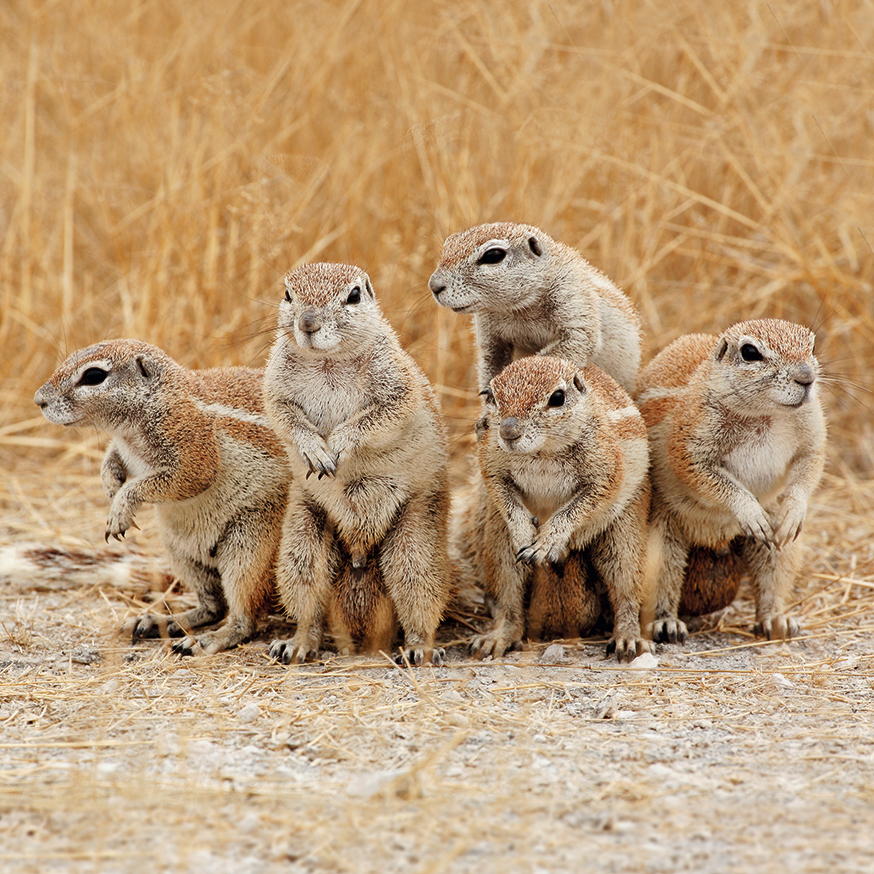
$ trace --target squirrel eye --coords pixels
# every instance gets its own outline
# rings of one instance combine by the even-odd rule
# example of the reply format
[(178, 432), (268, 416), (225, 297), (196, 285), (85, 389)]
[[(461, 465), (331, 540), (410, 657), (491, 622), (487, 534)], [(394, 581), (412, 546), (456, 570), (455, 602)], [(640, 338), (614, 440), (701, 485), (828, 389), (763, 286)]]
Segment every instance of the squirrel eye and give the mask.
[(292, 301), (291, 295), (289, 290), (286, 287), (284, 294), (284, 300), (289, 303), (293, 302)]
[(742, 344), (740, 351), (742, 359), (746, 361), (759, 361), (763, 360), (763, 356), (759, 349), (755, 346), (751, 344)]
[(493, 247), (486, 250), (479, 258), (477, 264), (493, 264), (500, 263), (506, 256), (506, 250), (497, 247)]
[(564, 405), (565, 401), (565, 392), (559, 388), (551, 394), (548, 400), (548, 407), (560, 407)]
[(105, 380), (108, 375), (108, 372), (100, 368), (93, 367), (85, 370), (79, 380), (78, 385), (91, 386), (95, 386), (100, 384)]
[(358, 304), (361, 299), (361, 292), (360, 288), (356, 285), (350, 292), (346, 300), (346, 304)]

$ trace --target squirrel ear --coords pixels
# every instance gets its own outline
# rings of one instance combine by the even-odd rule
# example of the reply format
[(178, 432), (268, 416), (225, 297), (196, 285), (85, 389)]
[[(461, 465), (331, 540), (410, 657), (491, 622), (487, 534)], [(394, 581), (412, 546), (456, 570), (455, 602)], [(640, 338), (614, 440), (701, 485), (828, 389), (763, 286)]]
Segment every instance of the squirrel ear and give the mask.
[(540, 257), (542, 254), (542, 248), (539, 242), (536, 237), (532, 236), (528, 240), (528, 244), (531, 251), (535, 256)]
[(587, 391), (587, 389), (581, 375), (581, 372), (576, 372), (573, 378), (573, 384), (582, 395)]
[(375, 298), (375, 294), (374, 289), (369, 276), (365, 276), (365, 288), (367, 292), (371, 298)]
[(726, 353), (728, 348), (728, 344), (727, 340), (723, 339), (720, 344), (715, 356), (715, 361), (721, 361), (724, 357)]
[(150, 379), (155, 375), (155, 370), (151, 362), (148, 362), (144, 355), (137, 355), (135, 358), (137, 368), (141, 376), (146, 380)]

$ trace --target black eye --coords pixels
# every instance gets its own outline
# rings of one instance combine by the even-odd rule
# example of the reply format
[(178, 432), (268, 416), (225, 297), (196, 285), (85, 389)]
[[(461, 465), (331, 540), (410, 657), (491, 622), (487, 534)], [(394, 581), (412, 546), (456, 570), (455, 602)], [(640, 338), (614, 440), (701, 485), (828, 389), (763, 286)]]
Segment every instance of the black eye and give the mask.
[(478, 260), (478, 264), (494, 264), (502, 262), (506, 256), (506, 251), (497, 247), (493, 247), (488, 249), (482, 254)]
[(361, 292), (360, 288), (356, 285), (350, 292), (346, 300), (346, 304), (358, 304), (361, 299)]
[(759, 361), (763, 360), (763, 356), (757, 347), (751, 344), (742, 344), (740, 351), (742, 359), (746, 361)]
[(78, 385), (93, 386), (101, 384), (105, 380), (108, 375), (108, 372), (100, 368), (93, 367), (86, 369), (80, 378)]
[(292, 301), (291, 295), (289, 290), (286, 287), (284, 294), (284, 300), (287, 302), (291, 303)]
[(565, 392), (560, 389), (553, 392), (548, 399), (548, 407), (560, 407), (564, 405), (565, 401)]

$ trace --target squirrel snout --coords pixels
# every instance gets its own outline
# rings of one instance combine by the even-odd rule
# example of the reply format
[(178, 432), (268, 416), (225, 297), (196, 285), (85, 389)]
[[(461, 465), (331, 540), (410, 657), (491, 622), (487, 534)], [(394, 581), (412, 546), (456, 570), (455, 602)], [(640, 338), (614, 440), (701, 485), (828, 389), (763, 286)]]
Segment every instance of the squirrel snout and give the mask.
[(815, 379), (815, 374), (811, 366), (807, 364), (804, 364), (798, 367), (798, 368), (793, 376), (794, 381), (798, 384), (806, 387), (811, 385)]
[(429, 288), (435, 297), (438, 297), (446, 289), (446, 285), (436, 273), (430, 277), (428, 284)]
[(314, 333), (322, 327), (323, 323), (321, 317), (314, 310), (308, 310), (301, 315), (298, 321), (298, 325), (301, 331), (308, 334)]
[(522, 426), (518, 419), (514, 417), (509, 417), (502, 420), (499, 429), (500, 436), (507, 441), (513, 441), (519, 439), (522, 435)]
[(48, 402), (45, 398), (42, 388), (35, 393), (34, 397), (34, 401), (36, 405), (40, 407), (40, 409), (44, 409), (48, 406)]

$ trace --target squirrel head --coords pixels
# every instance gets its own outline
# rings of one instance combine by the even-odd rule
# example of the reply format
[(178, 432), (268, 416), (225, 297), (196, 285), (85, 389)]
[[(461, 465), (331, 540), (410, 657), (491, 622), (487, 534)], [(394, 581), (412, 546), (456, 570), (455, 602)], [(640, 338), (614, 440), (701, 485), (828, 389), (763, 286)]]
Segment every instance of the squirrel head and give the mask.
[(562, 247), (540, 229), (529, 225), (510, 223), (492, 223), (480, 225), (450, 236), (445, 240), (440, 263), (429, 280), (429, 288), (439, 304), (460, 313), (503, 312), (521, 309), (533, 303), (549, 280), (551, 265)]
[(369, 275), (360, 268), (350, 265), (330, 263), (313, 263), (302, 265), (288, 272), (284, 278), (283, 298), (279, 307), (278, 325), (280, 336), (284, 336), (302, 352), (313, 357), (354, 352), (372, 343), (380, 334), (380, 327), (384, 322)]
[(555, 452), (578, 441), (592, 415), (591, 398), (581, 370), (563, 359), (545, 356), (531, 356), (513, 362), (491, 380), (489, 387), (484, 392), (485, 410), (478, 426), (480, 440), (490, 440), (503, 451), (515, 453)]
[(721, 333), (712, 354), (710, 386), (719, 401), (741, 415), (770, 415), (776, 412), (800, 408), (814, 397), (816, 379), (819, 373), (819, 365), (814, 353), (815, 336), (811, 330), (801, 325), (776, 319), (739, 322)]
[(130, 338), (105, 341), (74, 352), (55, 371), (50, 378), (35, 394), (34, 400), (49, 421), (63, 425), (94, 425), (111, 429), (123, 424), (144, 407), (160, 385), (166, 371), (173, 363), (161, 349)]

